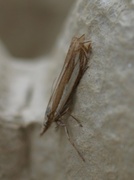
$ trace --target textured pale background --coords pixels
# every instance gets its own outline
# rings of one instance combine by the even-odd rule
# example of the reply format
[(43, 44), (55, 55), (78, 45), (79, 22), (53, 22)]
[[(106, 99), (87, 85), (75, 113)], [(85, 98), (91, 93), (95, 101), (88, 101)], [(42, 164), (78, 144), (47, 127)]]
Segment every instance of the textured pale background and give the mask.
[(65, 19), (68, 12), (73, 1), (69, 0), (68, 1), (56, 0), (18, 0), (5, 0), (7, 1), (0, 0), (0, 36), (1, 40), (7, 47), (9, 51), (13, 56), (18, 57), (24, 57), (33, 58), (38, 56), (42, 54), (50, 52), (50, 50), (52, 45), (55, 41), (57, 35), (60, 31), (61, 27), (61, 25)]
[[(5, 179), (16, 179), (20, 176), (25, 179), (30, 179), (31, 176), (34, 179), (52, 179), (85, 180), (89, 179), (94, 180), (134, 180), (134, 84), (134, 1), (129, 1), (97, 0), (93, 1), (79, 0), (76, 3), (65, 24), (64, 28), (54, 49), (50, 56), (42, 58), (37, 62), (26, 64), (12, 60), (11, 65), (9, 62), (9, 56), (4, 57), (0, 67), (4, 67), (4, 71), (0, 71), (0, 97), (2, 100), (1, 109), (0, 152), (1, 156), (0, 165)], [(54, 125), (46, 134), (43, 138), (39, 138), (40, 125), (38, 122), (43, 119), (43, 111), (46, 105), (48, 97), (48, 93), (51, 88), (50, 81), (55, 78), (56, 70), (59, 70), (64, 58), (70, 41), (73, 35), (80, 35), (85, 33), (87, 38), (92, 42), (93, 51), (90, 63), (90, 67), (86, 72), (81, 81), (74, 98), (74, 107), (72, 113), (83, 123), (83, 128), (79, 128), (73, 120), (69, 119), (69, 128), (75, 143), (87, 161), (83, 163), (73, 148), (66, 139), (64, 131), (54, 132)], [(53, 66), (53, 61), (48, 62), (48, 60), (58, 60)]]

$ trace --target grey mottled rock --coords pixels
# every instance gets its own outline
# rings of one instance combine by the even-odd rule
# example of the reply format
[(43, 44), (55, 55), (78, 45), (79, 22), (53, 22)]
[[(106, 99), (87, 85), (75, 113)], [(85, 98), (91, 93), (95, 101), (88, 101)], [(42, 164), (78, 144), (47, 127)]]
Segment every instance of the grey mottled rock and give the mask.
[[(134, 5), (133, 1), (95, 0), (97, 1), (78, 0), (68, 18), (62, 33), (50, 59), (56, 60), (55, 67), (46, 62), (38, 61), (38, 63), (24, 64), (14, 62), (8, 63), (1, 62), (1, 67), (5, 67), (7, 73), (0, 71), (0, 81), (2, 86), (0, 86), (0, 97), (8, 106), (0, 104), (1, 114), (1, 136), (0, 144), (2, 155), (0, 161), (0, 167), (2, 167), (2, 174), (6, 176), (5, 180), (13, 178), (13, 175), (17, 177), (32, 177), (32, 179), (52, 179), (85, 180), (89, 179), (94, 180), (134, 180), (134, 174), (134, 107), (134, 53), (133, 49), (134, 45)], [(72, 118), (68, 118), (68, 125), (72, 138), (87, 162), (83, 162), (68, 141), (63, 130), (56, 132), (53, 125), (43, 138), (39, 138), (40, 125), (50, 92), (50, 88), (56, 73), (60, 69), (64, 59), (71, 39), (74, 35), (79, 36), (84, 33), (87, 38), (91, 40), (93, 49), (92, 57), (89, 63), (90, 67), (84, 75), (77, 89), (74, 99), (72, 114), (80, 120), (83, 125), (81, 129)], [(7, 154), (2, 149), (12, 150), (13, 154)], [(16, 88), (11, 87), (13, 83)], [(18, 96), (13, 96), (16, 92)], [(19, 83), (24, 86), (18, 86)], [(46, 57), (47, 61), (50, 57)], [(7, 161), (12, 161), (12, 164)]]
[(134, 49), (133, 51), (134, 43), (134, 5), (133, 1), (114, 1), (110, 0), (106, 1), (86, 1), (79, 0), (69, 18), (63, 33), (60, 45), (64, 44), (68, 38), (74, 35), (86, 34), (87, 38), (91, 40), (93, 49), (91, 60), (89, 63), (90, 67), (86, 72), (77, 90), (73, 112), (77, 118), (81, 120), (84, 127), (80, 130), (70, 118), (70, 129), (72, 133), (72, 136), (79, 149), (83, 154), (87, 163), (83, 163), (71, 146), (68, 144), (64, 151), (69, 155), (67, 157), (63, 156), (66, 161), (64, 165), (65, 173), (68, 180), (76, 180), (99, 179), (103, 180), (118, 179), (123, 180), (134, 179), (134, 101)]

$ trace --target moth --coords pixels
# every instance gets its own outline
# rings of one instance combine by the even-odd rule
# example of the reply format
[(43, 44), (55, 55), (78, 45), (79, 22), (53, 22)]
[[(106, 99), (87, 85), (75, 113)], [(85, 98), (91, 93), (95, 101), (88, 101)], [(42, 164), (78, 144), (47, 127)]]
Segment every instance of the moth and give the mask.
[[(82, 36), (78, 37), (73, 37), (66, 57), (65, 60), (63, 67), (57, 81), (47, 107), (45, 115), (45, 122), (43, 125), (43, 129), (41, 133), (42, 136), (49, 128), (54, 121), (58, 125), (56, 126), (61, 126), (65, 128), (65, 131), (70, 142), (76, 150), (78, 154), (79, 154), (83, 161), (85, 161), (85, 160), (82, 155), (77, 148), (70, 137), (69, 133), (64, 116), (69, 113), (70, 109), (70, 104), (72, 101), (73, 96), (80, 81), (87, 68), (87, 63), (90, 57), (91, 51), (92, 53), (91, 42), (89, 41), (85, 41), (85, 35), (83, 34)], [(78, 122), (80, 126), (82, 126), (80, 122), (74, 116), (70, 114), (70, 116)]]

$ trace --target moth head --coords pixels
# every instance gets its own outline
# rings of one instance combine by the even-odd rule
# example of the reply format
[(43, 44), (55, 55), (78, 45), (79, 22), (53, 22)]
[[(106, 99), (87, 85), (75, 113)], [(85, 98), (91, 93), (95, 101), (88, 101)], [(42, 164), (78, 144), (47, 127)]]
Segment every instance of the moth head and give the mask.
[(43, 135), (51, 125), (52, 123), (52, 113), (50, 112), (50, 108), (47, 108), (45, 115), (45, 121), (43, 125), (43, 129), (41, 133), (41, 135)]

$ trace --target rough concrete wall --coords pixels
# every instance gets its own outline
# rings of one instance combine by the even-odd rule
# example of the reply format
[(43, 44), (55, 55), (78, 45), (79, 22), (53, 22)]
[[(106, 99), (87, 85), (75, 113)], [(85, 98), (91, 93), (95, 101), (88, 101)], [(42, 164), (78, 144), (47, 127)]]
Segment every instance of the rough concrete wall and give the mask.
[(8, 122), (5, 120), (1, 118), (0, 119), (0, 179), (3, 180), (14, 179), (25, 180), (23, 179), (28, 180), (29, 178), (29, 155), (27, 149), (28, 145), (28, 141), (27, 141), (25, 129), (21, 129), (19, 124), (16, 124), (12, 122)]
[(93, 51), (90, 63), (90, 67), (86, 72), (77, 90), (75, 103), (73, 112), (77, 118), (81, 120), (83, 126), (82, 130), (78, 128), (70, 118), (70, 128), (72, 132), (72, 136), (80, 150), (83, 154), (86, 160), (84, 164), (70, 145), (68, 145), (63, 150), (69, 155), (63, 157), (66, 162), (63, 169), (65, 169), (66, 178), (71, 180), (104, 179), (108, 180), (111, 179), (119, 179), (121, 180), (134, 179), (134, 90), (134, 49), (133, 51), (134, 43), (134, 5), (133, 1), (115, 1), (111, 0), (105, 1), (98, 0), (94, 1), (83, 1), (79, 0), (76, 4), (75, 8), (69, 18), (62, 36), (63, 41), (61, 43), (65, 43), (66, 39), (74, 34), (79, 35), (85, 33), (92, 43)]
[[(48, 63), (40, 61), (37, 67), (37, 64), (33, 64), (31, 69), (31, 64), (22, 66), (22, 64), (15, 65), (13, 62), (12, 66), (7, 65), (8, 72), (14, 72), (12, 76), (7, 74), (3, 77), (10, 82), (15, 79), (14, 84), (18, 84), (21, 80), (23, 89), (17, 88), (21, 95), (15, 107), (13, 98), (7, 98), (12, 96), (12, 92), (17, 92), (16, 88), (8, 88), (13, 85), (9, 86), (1, 80), (3, 85), (7, 91), (8, 97), (5, 93), (7, 103), (10, 104), (10, 113), (8, 113), (9, 108), (2, 108), (2, 119), (8, 120), (12, 121), (10, 129), (2, 123), (1, 128), (5, 128), (6, 134), (4, 139), (6, 146), (3, 143), (2, 138), (0, 147), (5, 147), (10, 150), (12, 147), (8, 139), (13, 136), (13, 130), (17, 139), (12, 141), (22, 149), (17, 151), (18, 156), (16, 158), (15, 153), (10, 158), (18, 159), (12, 165), (8, 163), (8, 159), (4, 159), (0, 160), (0, 165), (5, 173), (11, 174), (11, 168), (6, 169), (7, 163), (10, 167), (15, 166), (20, 173), (25, 172), (28, 178), (37, 179), (52, 179), (85, 180), (89, 179), (98, 180), (134, 180), (134, 173), (133, 169), (134, 165), (134, 95), (134, 53), (133, 49), (134, 45), (134, 5), (133, 1), (94, 0), (79, 0), (76, 3), (72, 12), (69, 16), (64, 29), (52, 54), (51, 59), (58, 61), (55, 67)], [(67, 140), (64, 131), (55, 132), (53, 125), (43, 138), (39, 138), (38, 134), (40, 129), (38, 125), (43, 117), (43, 109), (46, 105), (48, 97), (47, 93), (50, 88), (50, 81), (54, 75), (54, 69), (60, 69), (60, 63), (65, 55), (72, 36), (76, 35), (78, 36), (84, 33), (87, 38), (91, 40), (93, 49), (92, 57), (89, 63), (90, 67), (86, 72), (79, 85), (74, 100), (74, 106), (72, 112), (83, 124), (83, 128), (80, 128), (70, 117), (68, 120), (70, 133), (74, 141), (86, 160), (84, 164), (74, 149)], [(22, 132), (15, 131), (13, 126), (17, 122), (19, 125), (19, 130), (23, 129), (23, 135), (18, 135)], [(26, 101), (29, 96), (26, 94), (31, 94), (28, 102)], [(15, 169), (12, 173), (17, 176)], [(0, 92), (4, 92), (2, 86)], [(38, 74), (37, 78), (34, 73)], [(12, 179), (8, 177), (4, 179)], [(51, 58), (47, 57), (46, 60)]]

